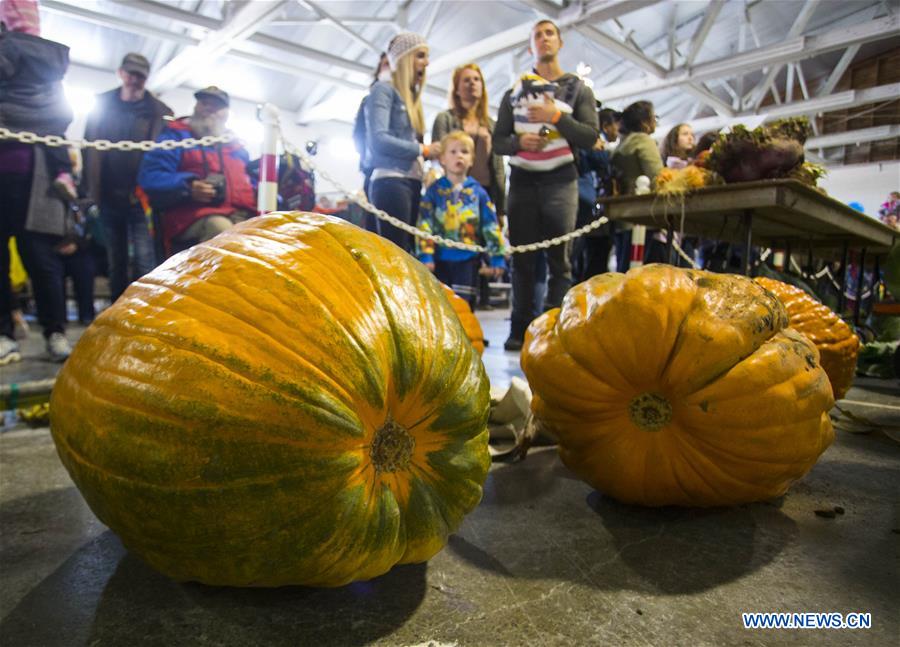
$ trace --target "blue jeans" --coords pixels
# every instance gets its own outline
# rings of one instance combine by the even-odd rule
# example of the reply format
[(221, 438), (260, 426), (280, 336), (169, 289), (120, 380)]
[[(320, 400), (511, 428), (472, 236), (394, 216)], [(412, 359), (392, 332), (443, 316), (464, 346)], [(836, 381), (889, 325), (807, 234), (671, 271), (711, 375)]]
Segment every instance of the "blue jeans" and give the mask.
[[(404, 178), (394, 178), (390, 177), (373, 180), (370, 185), (372, 196), (370, 200), (374, 206), (385, 211), (396, 218), (410, 225), (416, 225), (419, 213), (419, 205), (421, 193), (421, 181)], [(379, 232), (383, 237), (395, 243), (405, 251), (412, 253), (414, 249), (414, 241), (411, 235), (386, 222), (377, 221), (380, 227)]]
[[(109, 205), (100, 205), (100, 218), (106, 241), (111, 299), (112, 303), (123, 293), (131, 281), (151, 271), (156, 265), (154, 244), (149, 231), (146, 217), (140, 205), (121, 207), (113, 207)], [(129, 241), (133, 252), (133, 272), (129, 273)]]

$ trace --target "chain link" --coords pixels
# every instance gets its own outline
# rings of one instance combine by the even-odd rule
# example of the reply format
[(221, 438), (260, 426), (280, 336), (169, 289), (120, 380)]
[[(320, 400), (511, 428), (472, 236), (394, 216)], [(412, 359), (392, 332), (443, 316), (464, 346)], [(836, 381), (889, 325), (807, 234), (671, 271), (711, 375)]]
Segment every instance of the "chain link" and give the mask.
[[(290, 142), (279, 133), (286, 151), (299, 157), (304, 167), (315, 171), (316, 175), (329, 182), (349, 200), (368, 212), (402, 230), (418, 238), (428, 240), (442, 246), (473, 252), (488, 252), (487, 247), (462, 243), (458, 241), (447, 239), (435, 234), (421, 230), (398, 219), (372, 205), (360, 191), (350, 191), (326, 171), (317, 167), (306, 153)], [(609, 221), (607, 217), (603, 216), (582, 227), (564, 235), (547, 240), (529, 244), (505, 247), (504, 252), (511, 254), (533, 252), (566, 243), (597, 229)]]
[(209, 135), (199, 138), (187, 138), (182, 140), (148, 141), (135, 142), (126, 140), (115, 142), (108, 140), (72, 140), (56, 135), (43, 136), (25, 131), (13, 131), (0, 126), (0, 140), (11, 140), (29, 144), (34, 144), (38, 143), (53, 147), (71, 147), (80, 149), (93, 148), (99, 151), (119, 150), (124, 151), (148, 151), (156, 149), (171, 150), (178, 148), (191, 148), (199, 146), (209, 146), (220, 143), (227, 143), (235, 139), (234, 133), (227, 133), (219, 136)]
[[(149, 151), (157, 149), (170, 150), (227, 143), (236, 138), (232, 133), (217, 136), (209, 135), (199, 138), (187, 138), (182, 140), (144, 141), (76, 140), (72, 140), (56, 135), (42, 136), (28, 131), (13, 131), (0, 126), (0, 140), (11, 140), (29, 144), (38, 143), (53, 147), (67, 146), (82, 149), (91, 148), (101, 151), (117, 150), (122, 151)], [(306, 170), (312, 171), (331, 184), (348, 199), (370, 213), (407, 233), (445, 247), (481, 253), (489, 251), (484, 246), (467, 244), (424, 231), (398, 219), (372, 205), (361, 192), (349, 190), (326, 171), (317, 167), (308, 155), (285, 138), (279, 127), (279, 135), (286, 150), (298, 157)], [(533, 252), (564, 244), (589, 233), (609, 222), (607, 217), (603, 216), (588, 224), (564, 235), (534, 243), (506, 247), (505, 252), (511, 254)], [(673, 241), (674, 247), (680, 256), (696, 267), (694, 261)]]

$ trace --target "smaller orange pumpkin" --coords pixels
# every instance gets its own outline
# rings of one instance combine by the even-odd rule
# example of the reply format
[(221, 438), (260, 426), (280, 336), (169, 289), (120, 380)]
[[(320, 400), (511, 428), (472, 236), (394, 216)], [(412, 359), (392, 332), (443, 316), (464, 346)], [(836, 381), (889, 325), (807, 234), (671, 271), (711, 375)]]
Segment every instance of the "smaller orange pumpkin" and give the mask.
[(835, 401), (843, 398), (851, 386), (855, 372), (860, 343), (858, 337), (840, 317), (826, 306), (817, 301), (801, 289), (774, 279), (763, 277), (756, 277), (756, 282), (777, 296), (784, 306), (788, 314), (790, 326), (810, 339), (820, 352), (820, 362), (831, 383)]
[(443, 285), (444, 291), (459, 319), (462, 324), (468, 338), (479, 355), (483, 354), (485, 347), (484, 334), (479, 322), (469, 306), (468, 302), (459, 296), (447, 285)]

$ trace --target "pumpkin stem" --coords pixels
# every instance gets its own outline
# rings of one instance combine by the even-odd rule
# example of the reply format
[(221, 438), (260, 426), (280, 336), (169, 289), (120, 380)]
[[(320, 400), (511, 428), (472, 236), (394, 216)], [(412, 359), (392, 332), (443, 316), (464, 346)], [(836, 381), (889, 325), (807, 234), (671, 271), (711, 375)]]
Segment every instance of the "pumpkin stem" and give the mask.
[(654, 393), (644, 393), (632, 399), (629, 405), (629, 413), (634, 424), (644, 431), (653, 432), (658, 431), (670, 421), (672, 416), (672, 409), (670, 403), (661, 395)]
[(388, 417), (384, 425), (376, 431), (370, 448), (370, 457), (377, 472), (393, 472), (406, 469), (410, 462), (415, 445), (415, 440), (406, 429), (398, 424)]

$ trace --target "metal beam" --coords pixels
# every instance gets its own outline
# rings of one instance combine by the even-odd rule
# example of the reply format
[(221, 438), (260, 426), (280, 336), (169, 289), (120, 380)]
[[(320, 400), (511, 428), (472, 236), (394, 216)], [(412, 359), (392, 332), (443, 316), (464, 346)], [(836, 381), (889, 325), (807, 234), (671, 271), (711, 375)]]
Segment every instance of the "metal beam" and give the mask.
[(711, 0), (708, 6), (703, 19), (692, 37), (688, 55), (684, 62), (684, 66), (690, 68), (703, 45), (721, 10), (725, 4), (725, 0)]
[(335, 17), (317, 4), (306, 0), (296, 0), (300, 5), (313, 11), (326, 22), (329, 23), (350, 38), (377, 55), (381, 53), (381, 48), (375, 45), (342, 23), (341, 20)]
[(861, 46), (858, 43), (847, 48), (836, 65), (820, 90), (818, 95), (822, 96), (832, 93), (839, 82), (857, 54)]
[(738, 122), (743, 118), (764, 116), (766, 121), (812, 114), (840, 109), (846, 109), (893, 99), (900, 95), (900, 82), (858, 90), (850, 90), (825, 97), (818, 97), (813, 99), (783, 104), (779, 106), (767, 106), (761, 113), (749, 112), (740, 113), (729, 119), (717, 116), (696, 120), (690, 123), (696, 131), (718, 130), (732, 123)]
[[(463, 62), (482, 60), (529, 44), (530, 32), (535, 21), (527, 21), (469, 45), (457, 48), (445, 55), (432, 60), (428, 71), (431, 76), (451, 70)], [(581, 24), (588, 19), (597, 22), (614, 18), (660, 2), (662, 0), (612, 0), (604, 2), (596, 2), (583, 7), (580, 13), (568, 13), (558, 21), (558, 26), (562, 30)]]
[(578, 25), (575, 30), (601, 47), (614, 53), (620, 57), (658, 78), (664, 78), (667, 70), (656, 62), (597, 28), (591, 25)]
[(185, 34), (180, 34), (139, 22), (104, 13), (95, 12), (70, 4), (53, 0), (42, 0), (41, 9), (70, 16), (74, 16), (91, 23), (106, 27), (110, 27), (131, 33), (177, 43), (181, 45), (190, 46), (198, 44), (200, 40)]
[(823, 135), (807, 139), (806, 148), (817, 148), (821, 149), (867, 142), (886, 140), (896, 137), (900, 137), (900, 125), (895, 124), (861, 129)]
[(675, 52), (677, 28), (677, 18), (678, 8), (677, 3), (672, 3), (670, 11), (670, 16), (668, 36), (668, 70), (674, 70), (676, 66), (676, 52)]
[(811, 58), (819, 54), (857, 44), (895, 37), (900, 24), (900, 17), (893, 15), (865, 23), (842, 28), (811, 36), (803, 36), (775, 45), (759, 48), (697, 65), (689, 70), (684, 68), (668, 73), (664, 79), (645, 78), (600, 88), (595, 92), (601, 100), (611, 100), (645, 94), (661, 89), (683, 85), (687, 83), (731, 76), (775, 64)]
[(231, 49), (235, 43), (245, 39), (262, 27), (288, 4), (287, 0), (280, 0), (276, 2), (253, 2), (240, 6), (219, 30), (210, 34), (198, 45), (182, 51), (171, 60), (151, 78), (151, 89), (157, 92), (176, 87), (196, 69), (198, 65)]
[[(344, 25), (367, 25), (374, 24), (391, 26), (396, 24), (396, 18), (386, 18), (374, 17), (370, 18), (360, 16), (356, 17), (337, 17)], [(271, 21), (268, 25), (275, 26), (309, 26), (323, 23), (323, 18), (316, 17), (317, 18), (283, 19)]]
[(431, 34), (433, 28), (441, 8), (441, 2), (434, 2), (431, 6), (430, 13), (421, 32), (424, 38), (427, 40)]
[[(802, 34), (814, 13), (818, 7), (820, 0), (807, 0), (804, 4), (790, 29), (784, 39), (790, 39), (798, 37)], [(771, 67), (763, 79), (753, 91), (753, 104), (757, 109), (764, 99), (766, 94), (773, 85), (776, 78), (782, 69), (783, 65), (776, 64)], [(775, 93), (776, 98), (779, 96)]]
[(684, 90), (707, 105), (711, 107), (720, 115), (727, 117), (733, 117), (735, 112), (729, 105), (699, 83), (689, 83), (685, 85)]
[[(178, 8), (170, 4), (148, 0), (111, 0), (112, 2), (129, 8), (147, 12), (159, 17), (166, 18), (190, 26), (203, 28), (212, 31), (218, 31), (224, 24), (222, 20), (206, 16), (202, 14)], [(41, 2), (42, 7), (45, 2)]]

